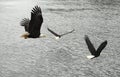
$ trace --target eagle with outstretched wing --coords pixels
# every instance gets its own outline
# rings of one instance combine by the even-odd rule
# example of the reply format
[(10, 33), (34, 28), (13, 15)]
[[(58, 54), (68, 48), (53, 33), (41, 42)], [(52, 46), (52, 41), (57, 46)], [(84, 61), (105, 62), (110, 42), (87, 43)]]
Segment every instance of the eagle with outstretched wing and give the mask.
[(87, 58), (92, 59), (100, 56), (100, 55), (102, 51), (106, 46), (107, 44), (107, 40), (106, 40), (100, 44), (100, 45), (97, 50), (95, 48), (87, 35), (85, 35), (85, 38), (84, 38), (88, 48), (91, 54), (90, 56), (87, 56)]
[(57, 39), (61, 38), (63, 36), (73, 32), (74, 31), (76, 31), (74, 29), (70, 31), (63, 34), (59, 34), (55, 32), (49, 28), (47, 28), (49, 32), (51, 32), (55, 37)]
[(20, 25), (21, 23), (21, 26), (24, 26), (26, 32), (29, 32), (26, 34), (22, 35), (22, 37), (27, 38), (38, 38), (41, 34), (41, 32), (40, 32), (43, 21), (43, 16), (42, 15), (41, 8), (39, 6), (35, 6), (32, 10), (31, 15), (31, 20), (27, 18), (25, 18), (21, 21)]

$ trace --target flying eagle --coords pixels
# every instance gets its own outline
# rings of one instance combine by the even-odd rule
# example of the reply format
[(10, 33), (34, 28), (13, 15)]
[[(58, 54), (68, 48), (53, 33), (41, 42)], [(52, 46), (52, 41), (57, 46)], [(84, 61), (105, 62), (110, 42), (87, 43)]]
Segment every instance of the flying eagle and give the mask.
[(42, 35), (41, 34), (40, 32), (43, 21), (43, 16), (42, 15), (41, 8), (39, 6), (35, 6), (32, 10), (31, 15), (31, 20), (27, 18), (24, 18), (20, 23), (21, 26), (24, 26), (26, 32), (29, 32), (26, 34), (22, 35), (22, 37), (26, 38), (24, 39), (29, 38), (37, 38)]
[(86, 34), (85, 36), (85, 41), (91, 54), (90, 56), (87, 56), (87, 58), (92, 59), (96, 57), (100, 56), (101, 51), (105, 48), (107, 44), (107, 40), (106, 40), (100, 44), (100, 45), (97, 50), (95, 49), (88, 36)]
[(69, 32), (67, 32), (63, 34), (58, 34), (49, 28), (47, 28), (49, 32), (51, 32), (54, 36), (55, 34), (55, 38), (58, 39), (65, 35), (66, 35), (73, 32), (74, 31), (76, 31), (74, 29)]

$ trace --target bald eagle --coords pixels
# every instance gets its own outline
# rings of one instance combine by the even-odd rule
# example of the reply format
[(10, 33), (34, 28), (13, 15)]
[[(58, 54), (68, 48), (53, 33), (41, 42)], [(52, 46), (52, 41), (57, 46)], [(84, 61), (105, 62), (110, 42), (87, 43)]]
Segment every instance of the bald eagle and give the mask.
[(65, 34), (58, 34), (49, 28), (47, 28), (49, 32), (51, 32), (55, 37), (55, 39), (58, 39), (65, 35), (66, 35), (73, 32), (74, 31), (76, 31), (74, 29), (69, 32), (63, 33)]
[(107, 44), (107, 40), (106, 40), (100, 44), (100, 45), (97, 50), (95, 49), (88, 36), (86, 34), (85, 37), (85, 41), (91, 54), (90, 56), (87, 56), (87, 58), (92, 59), (96, 57), (100, 56), (100, 54), (104, 48), (105, 48)]
[(43, 16), (42, 15), (41, 8), (39, 6), (35, 6), (32, 10), (31, 15), (31, 20), (27, 18), (24, 18), (20, 23), (21, 26), (24, 26), (25, 30), (27, 33), (27, 34), (22, 35), (22, 37), (27, 38), (37, 38), (42, 34), (40, 32), (43, 21)]

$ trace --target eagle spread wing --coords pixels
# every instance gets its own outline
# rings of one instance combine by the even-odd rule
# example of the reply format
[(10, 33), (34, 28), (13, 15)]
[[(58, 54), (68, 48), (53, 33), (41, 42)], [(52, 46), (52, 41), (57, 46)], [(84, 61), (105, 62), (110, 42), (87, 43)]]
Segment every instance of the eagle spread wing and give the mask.
[(102, 50), (106, 47), (107, 43), (107, 40), (106, 40), (102, 43), (101, 43), (97, 50), (97, 52), (96, 56), (99, 56)]
[(91, 54), (94, 55), (95, 55), (96, 51), (96, 50), (90, 40), (88, 36), (86, 34), (85, 36), (85, 41)]

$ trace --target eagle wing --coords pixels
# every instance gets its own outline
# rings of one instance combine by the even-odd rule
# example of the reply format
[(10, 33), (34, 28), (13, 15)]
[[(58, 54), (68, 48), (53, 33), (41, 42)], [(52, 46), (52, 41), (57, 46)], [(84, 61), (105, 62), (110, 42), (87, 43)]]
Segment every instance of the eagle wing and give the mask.
[(57, 37), (62, 37), (60, 35), (56, 33), (52, 30), (49, 28), (47, 28), (49, 32), (50, 32)]
[(76, 30), (74, 29), (70, 31), (63, 34), (60, 35), (63, 36), (73, 32), (74, 31)]
[(86, 34), (85, 36), (85, 41), (91, 54), (94, 55), (95, 55), (96, 51), (96, 50), (90, 40), (88, 36)]
[(20, 23), (21, 26), (24, 26), (26, 32), (28, 32), (29, 24), (30, 20), (27, 18), (26, 18), (22, 19), (22, 21)]
[(37, 6), (35, 6), (32, 10), (31, 15), (31, 19), (29, 25), (29, 31), (28, 31), (30, 35), (28, 36), (34, 38), (39, 37), (40, 33), (41, 35), (40, 30), (43, 22), (42, 11), (41, 13), (41, 8)]
[(102, 43), (101, 44), (98, 48), (97, 50), (98, 56), (100, 54), (102, 50), (106, 47), (107, 43), (107, 40), (106, 40)]

